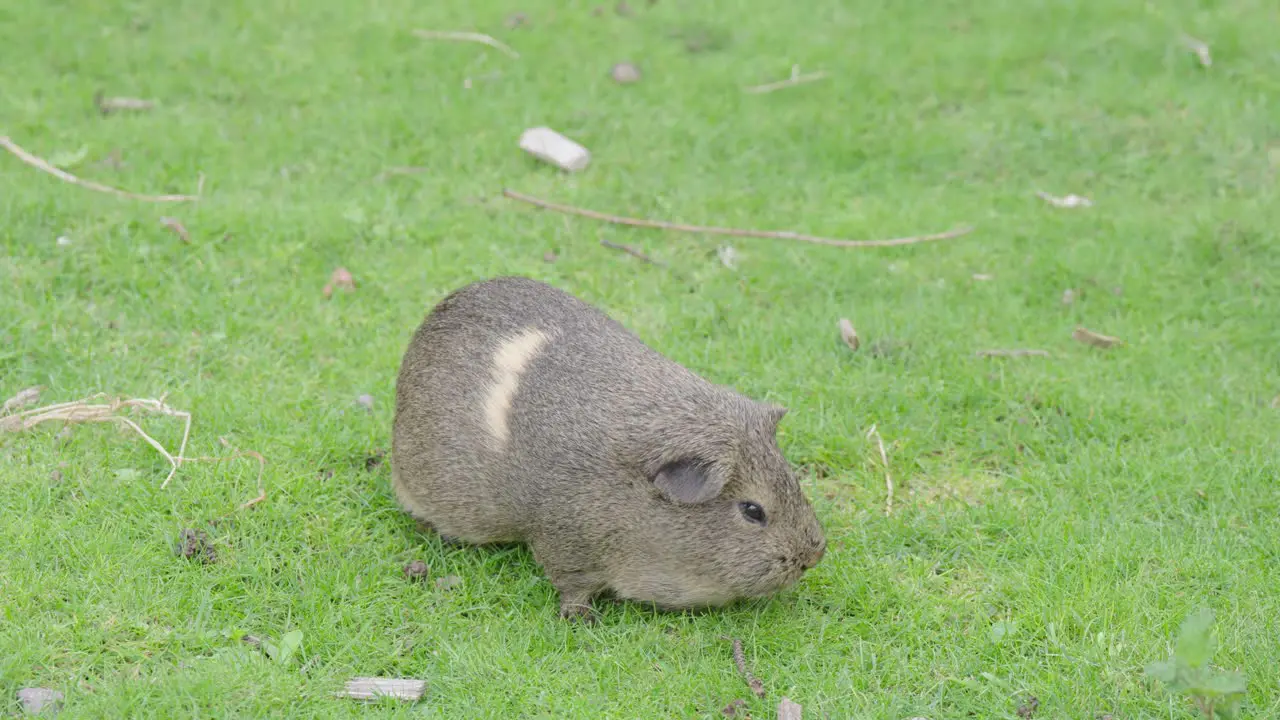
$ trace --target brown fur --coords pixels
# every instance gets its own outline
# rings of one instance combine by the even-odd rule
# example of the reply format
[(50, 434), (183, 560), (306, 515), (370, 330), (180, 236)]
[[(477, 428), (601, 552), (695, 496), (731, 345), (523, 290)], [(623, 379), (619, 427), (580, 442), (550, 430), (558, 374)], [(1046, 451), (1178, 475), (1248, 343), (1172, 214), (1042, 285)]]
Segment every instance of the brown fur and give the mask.
[[(418, 329), (404, 356), (398, 380), (392, 454), (394, 489), (405, 509), (443, 535), (473, 543), (526, 542), (560, 594), (562, 615), (580, 614), (600, 591), (670, 609), (718, 605), (740, 598), (765, 595), (794, 583), (822, 557), (826, 542), (818, 520), (776, 444), (775, 432), (785, 409), (753, 401), (728, 388), (710, 383), (650, 348), (602, 312), (556, 288), (527, 278), (503, 277), (466, 285), (439, 302)], [(532, 330), (547, 340), (521, 345), (516, 375), (497, 391), (513, 342)], [(748, 520), (740, 503), (757, 502), (766, 512), (764, 525)], [(506, 411), (495, 431), (495, 407)]]

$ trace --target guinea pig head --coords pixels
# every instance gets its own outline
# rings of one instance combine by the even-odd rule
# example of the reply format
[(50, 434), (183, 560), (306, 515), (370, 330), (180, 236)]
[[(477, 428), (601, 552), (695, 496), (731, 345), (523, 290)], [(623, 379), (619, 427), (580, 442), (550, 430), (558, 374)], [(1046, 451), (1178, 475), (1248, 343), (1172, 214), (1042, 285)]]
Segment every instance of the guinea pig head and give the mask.
[(776, 443), (777, 426), (787, 409), (740, 398), (726, 412), (698, 427), (698, 440), (680, 444), (649, 473), (656, 502), (669, 507), (660, 514), (670, 519), (661, 530), (665, 546), (678, 557), (688, 576), (700, 578), (700, 584), (720, 588), (721, 599), (763, 596), (794, 584), (822, 559), (825, 549), (825, 535), (813, 509)]

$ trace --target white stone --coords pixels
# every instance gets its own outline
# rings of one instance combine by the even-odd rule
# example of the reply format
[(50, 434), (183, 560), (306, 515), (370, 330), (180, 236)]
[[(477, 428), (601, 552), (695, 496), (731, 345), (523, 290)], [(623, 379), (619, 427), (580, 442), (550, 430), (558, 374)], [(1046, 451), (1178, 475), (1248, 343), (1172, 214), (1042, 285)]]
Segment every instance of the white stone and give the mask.
[(555, 165), (568, 172), (575, 172), (585, 169), (590, 161), (590, 154), (586, 148), (549, 128), (545, 127), (528, 128), (521, 136), (519, 144), (522, 149), (542, 161)]

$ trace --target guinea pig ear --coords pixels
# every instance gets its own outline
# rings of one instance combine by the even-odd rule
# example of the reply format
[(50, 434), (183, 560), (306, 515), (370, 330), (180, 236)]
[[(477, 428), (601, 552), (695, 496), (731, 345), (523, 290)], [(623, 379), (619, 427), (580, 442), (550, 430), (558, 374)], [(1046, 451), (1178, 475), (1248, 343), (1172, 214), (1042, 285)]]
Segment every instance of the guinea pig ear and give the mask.
[(688, 460), (678, 460), (662, 466), (653, 479), (654, 486), (669, 500), (679, 504), (694, 505), (704, 503), (718, 496), (724, 487), (725, 481), (723, 473), (716, 471), (711, 465)]
[(772, 433), (776, 433), (779, 423), (788, 412), (788, 408), (771, 404), (763, 404), (762, 407), (765, 414), (767, 425)]

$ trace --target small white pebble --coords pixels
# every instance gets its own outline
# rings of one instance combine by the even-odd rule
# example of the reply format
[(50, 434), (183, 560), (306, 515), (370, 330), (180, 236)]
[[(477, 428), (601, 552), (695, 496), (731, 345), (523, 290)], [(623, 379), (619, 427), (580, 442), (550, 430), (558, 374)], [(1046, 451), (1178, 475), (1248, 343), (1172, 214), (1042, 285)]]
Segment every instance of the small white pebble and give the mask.
[(737, 251), (731, 246), (722, 246), (717, 249), (717, 254), (720, 261), (726, 268), (732, 269), (736, 268), (738, 256)]

